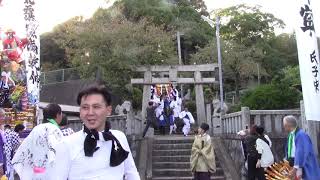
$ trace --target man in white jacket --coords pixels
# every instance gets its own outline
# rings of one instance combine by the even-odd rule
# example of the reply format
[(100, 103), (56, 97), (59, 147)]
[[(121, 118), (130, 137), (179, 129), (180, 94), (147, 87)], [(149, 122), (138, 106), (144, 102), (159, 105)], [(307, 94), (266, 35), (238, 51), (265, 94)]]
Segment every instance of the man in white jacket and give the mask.
[(126, 136), (123, 132), (110, 129), (110, 124), (106, 119), (106, 117), (111, 115), (112, 108), (111, 105), (111, 96), (105, 87), (101, 86), (92, 86), (80, 92), (78, 95), (77, 101), (80, 107), (80, 118), (84, 124), (83, 130), (66, 137), (63, 143), (60, 144), (56, 152), (56, 166), (55, 170), (56, 174), (55, 180), (124, 180), (141, 180), (134, 162)]

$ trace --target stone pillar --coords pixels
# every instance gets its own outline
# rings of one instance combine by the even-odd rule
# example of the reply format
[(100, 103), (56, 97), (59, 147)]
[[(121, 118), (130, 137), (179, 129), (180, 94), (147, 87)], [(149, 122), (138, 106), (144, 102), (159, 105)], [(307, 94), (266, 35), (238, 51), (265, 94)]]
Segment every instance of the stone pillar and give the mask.
[(177, 68), (173, 66), (169, 69), (169, 81), (171, 81), (174, 85), (176, 81), (177, 83)]
[(283, 131), (282, 125), (283, 123), (282, 122), (283, 116), (281, 115), (275, 115), (275, 121), (274, 119), (275, 125), (275, 132), (280, 133)]
[(211, 109), (211, 104), (206, 104), (206, 123), (208, 123), (210, 128), (210, 130), (213, 126), (212, 118)]
[(195, 71), (194, 73), (195, 83), (196, 81), (195, 88), (196, 99), (197, 115), (197, 123), (200, 124), (206, 121), (205, 106), (204, 102), (203, 85), (201, 84), (197, 84), (197, 82), (200, 82), (202, 78), (201, 76), (201, 72), (199, 71)]
[(151, 95), (151, 91), (150, 89), (151, 85), (150, 85), (152, 82), (152, 76), (151, 71), (146, 71), (144, 74), (144, 83), (148, 85), (144, 85), (143, 88), (142, 106), (142, 108), (141, 115), (143, 123), (145, 121), (146, 113), (146, 109), (148, 105), (148, 101), (150, 100)]
[(250, 128), (250, 109), (247, 107), (242, 107), (241, 110), (241, 114), (242, 126), (242, 130), (245, 129), (246, 125), (248, 125), (249, 130)]
[(272, 125), (272, 119), (271, 115), (267, 114), (266, 116), (265, 114), (264, 120), (264, 124), (265, 132), (267, 132), (268, 133), (273, 132)]
[(307, 120), (306, 121), (305, 112), (303, 101), (300, 102), (301, 114), (302, 128), (305, 130), (310, 137), (315, 151), (316, 156), (318, 156), (320, 151), (318, 143), (319, 143), (320, 122), (319, 121), (315, 121)]

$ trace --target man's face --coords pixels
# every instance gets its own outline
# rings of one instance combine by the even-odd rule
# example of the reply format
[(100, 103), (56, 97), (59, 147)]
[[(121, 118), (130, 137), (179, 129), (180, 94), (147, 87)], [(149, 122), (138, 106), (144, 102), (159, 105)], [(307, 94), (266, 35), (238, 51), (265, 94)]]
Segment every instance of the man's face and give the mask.
[(290, 127), (289, 123), (286, 122), (286, 120), (283, 120), (283, 125), (286, 132), (291, 132), (292, 128)]
[(59, 125), (61, 123), (62, 119), (62, 113), (58, 113), (60, 114), (57, 114), (56, 119), (56, 121)]
[(201, 128), (199, 127), (198, 130), (198, 135), (202, 135), (206, 132)]
[(83, 122), (88, 129), (94, 129), (99, 131), (103, 131), (105, 126), (106, 117), (110, 115), (111, 115), (112, 110), (111, 106), (107, 105), (102, 95), (98, 94), (90, 94), (92, 95), (84, 96), (82, 97), (80, 107), (80, 117)]

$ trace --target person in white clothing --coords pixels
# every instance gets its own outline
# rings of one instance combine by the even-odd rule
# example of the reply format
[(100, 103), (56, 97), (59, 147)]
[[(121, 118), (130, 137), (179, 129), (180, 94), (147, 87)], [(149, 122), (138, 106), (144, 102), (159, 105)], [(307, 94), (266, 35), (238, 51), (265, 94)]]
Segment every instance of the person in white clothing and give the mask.
[(271, 149), (272, 147), (272, 142), (268, 135), (266, 134), (263, 135), (268, 142), (268, 143)]
[(131, 153), (127, 139), (123, 132), (116, 130), (110, 130), (110, 123), (106, 119), (107, 116), (111, 115), (112, 110), (111, 103), (111, 96), (105, 87), (101, 86), (92, 86), (80, 92), (78, 96), (77, 101), (80, 106), (80, 118), (84, 124), (83, 130), (66, 137), (65, 141), (57, 148), (56, 163), (56, 180), (124, 180), (140, 180), (140, 178)]
[(272, 153), (270, 145), (269, 146), (270, 138), (268, 141), (265, 137), (264, 132), (264, 128), (259, 126), (256, 129), (256, 131), (258, 135), (258, 137), (256, 141), (256, 149), (260, 157), (257, 162), (256, 168), (264, 168), (264, 169), (270, 166), (274, 163), (274, 157)]
[(33, 129), (29, 135), (24, 139), (22, 143), (17, 150), (12, 160), (12, 164), (15, 170), (19, 176), (21, 180), (57, 180), (55, 177), (55, 164), (57, 159), (56, 155), (57, 147), (62, 143), (63, 139), (63, 134), (60, 129), (59, 125), (62, 119), (62, 112), (61, 107), (57, 104), (48, 104), (46, 108), (43, 109), (43, 122), (35, 127)]
[(184, 136), (188, 136), (188, 135), (190, 131), (191, 125), (189, 124), (194, 124), (194, 122), (195, 122), (193, 117), (191, 113), (188, 110), (188, 108), (185, 108), (184, 111), (183, 111), (179, 114), (179, 118), (182, 119), (183, 119), (184, 125), (182, 129)]

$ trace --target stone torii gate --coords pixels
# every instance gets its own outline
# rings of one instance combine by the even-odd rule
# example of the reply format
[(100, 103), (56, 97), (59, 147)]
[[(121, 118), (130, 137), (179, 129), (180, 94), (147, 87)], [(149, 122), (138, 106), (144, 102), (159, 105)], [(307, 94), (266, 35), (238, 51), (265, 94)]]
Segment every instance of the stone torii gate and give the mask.
[[(142, 66), (135, 69), (136, 72), (144, 72), (144, 78), (131, 79), (131, 84), (143, 85), (142, 113), (142, 119), (145, 119), (146, 112), (146, 108), (151, 94), (150, 85), (157, 84), (167, 84), (171, 83), (175, 85), (184, 84), (194, 84), (195, 86), (196, 101), (197, 117), (197, 123), (206, 122), (206, 116), (204, 100), (203, 87), (204, 84), (218, 84), (214, 77), (210, 78), (203, 78), (200, 72), (218, 72), (218, 64), (205, 64), (201, 65), (170, 65), (148, 66)], [(194, 76), (193, 78), (188, 78), (178, 77), (178, 72), (193, 72)], [(169, 77), (164, 77), (156, 78), (151, 75), (156, 72), (158, 73), (160, 72), (169, 74)]]

